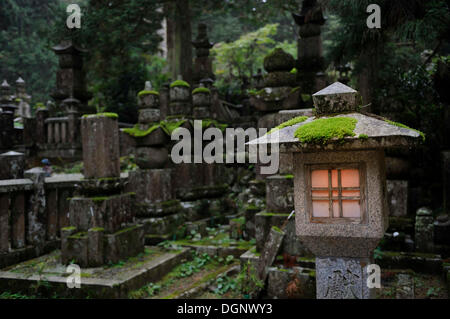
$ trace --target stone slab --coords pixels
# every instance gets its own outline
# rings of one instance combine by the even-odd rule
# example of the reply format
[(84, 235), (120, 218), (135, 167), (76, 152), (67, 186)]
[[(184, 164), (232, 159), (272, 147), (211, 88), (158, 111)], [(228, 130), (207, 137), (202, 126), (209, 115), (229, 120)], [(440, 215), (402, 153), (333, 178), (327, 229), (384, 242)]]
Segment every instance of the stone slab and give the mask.
[(372, 263), (369, 258), (346, 258), (326, 257), (324, 258), (316, 257), (316, 291), (317, 299), (374, 299), (374, 289), (369, 289), (367, 285), (367, 266)]
[[(81, 277), (81, 289), (69, 289), (67, 286), (67, 275), (65, 266), (61, 265), (56, 261), (55, 265), (43, 270), (43, 276), (36, 273), (23, 273), (14, 271), (13, 267), (0, 271), (0, 291), (19, 292), (33, 294), (33, 288), (36, 283), (44, 279), (51, 285), (48, 289), (41, 292), (50, 296), (56, 294), (60, 297), (73, 298), (127, 298), (129, 292), (140, 288), (149, 282), (157, 282), (174, 267), (190, 257), (189, 248), (183, 248), (178, 250), (168, 251), (164, 251), (159, 248), (153, 247), (145, 247), (156, 253), (152, 255), (127, 260), (124, 266), (118, 267), (81, 268), (82, 274), (86, 275)], [(35, 262), (45, 261), (51, 258), (55, 258), (59, 260), (60, 252), (57, 250), (50, 254), (38, 258)], [(15, 267), (25, 267), (28, 262), (14, 266)]]

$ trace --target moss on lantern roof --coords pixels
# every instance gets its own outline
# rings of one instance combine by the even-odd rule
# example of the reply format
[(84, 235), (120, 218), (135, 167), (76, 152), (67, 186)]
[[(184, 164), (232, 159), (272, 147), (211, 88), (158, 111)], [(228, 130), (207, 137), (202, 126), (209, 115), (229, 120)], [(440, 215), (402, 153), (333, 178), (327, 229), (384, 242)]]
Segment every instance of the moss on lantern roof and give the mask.
[(354, 130), (356, 126), (357, 120), (349, 117), (335, 117), (331, 118), (320, 118), (301, 126), (295, 131), (294, 136), (299, 139), (303, 143), (308, 143), (325, 144), (333, 139), (337, 140), (341, 140), (348, 136), (355, 136)]
[(155, 95), (159, 96), (160, 95), (159, 92), (152, 90), (143, 90), (138, 93), (138, 97), (144, 96), (147, 95)]
[(425, 137), (426, 138), (424, 133), (416, 129), (412, 128), (409, 127), (401, 123), (396, 122), (388, 120), (384, 120), (388, 123), (395, 126), (408, 129), (415, 131), (421, 135), (423, 141), (425, 141)]
[(270, 134), (283, 128), (290, 126), (306, 121), (309, 118), (306, 116), (299, 116), (282, 123), (271, 130), (266, 134)]
[(170, 86), (171, 88), (176, 87), (181, 87), (179, 86), (190, 88), (189, 82), (188, 84), (186, 81), (181, 80), (177, 80), (173, 82), (172, 82)]
[(360, 134), (358, 137), (359, 139), (366, 140), (369, 138), (367, 134)]
[(91, 114), (87, 114), (83, 115), (83, 118), (89, 118), (102, 117), (106, 117), (116, 119), (118, 119), (118, 114), (116, 113), (106, 112), (102, 112), (104, 113)]
[(141, 130), (139, 126), (139, 123), (132, 128), (127, 128), (123, 130), (123, 132), (131, 136), (136, 137), (144, 137), (148, 135), (160, 127), (160, 125), (158, 124), (156, 124), (150, 127), (146, 130)]
[(192, 94), (205, 93), (209, 94), (211, 93), (210, 89), (203, 87), (199, 87), (195, 89), (192, 92)]

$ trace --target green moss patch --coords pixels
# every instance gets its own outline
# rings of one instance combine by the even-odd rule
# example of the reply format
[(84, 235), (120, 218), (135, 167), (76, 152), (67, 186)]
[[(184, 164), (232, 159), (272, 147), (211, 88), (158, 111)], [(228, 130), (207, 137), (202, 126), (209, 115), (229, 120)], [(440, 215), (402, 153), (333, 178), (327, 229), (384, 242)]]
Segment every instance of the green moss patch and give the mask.
[(181, 126), (188, 120), (185, 119), (180, 119), (182, 120), (177, 120), (173, 121), (169, 120), (165, 121), (161, 121), (160, 124), (161, 128), (167, 133), (165, 134), (171, 135), (173, 131), (174, 131)]
[(139, 126), (139, 123), (132, 128), (127, 128), (123, 130), (123, 132), (134, 137), (144, 137), (150, 134), (154, 131), (160, 127), (160, 125), (158, 124), (156, 124), (150, 127), (146, 130), (141, 130)]
[(386, 120), (387, 123), (395, 126), (412, 130), (418, 132), (422, 138), (423, 141), (425, 141), (425, 137), (426, 138), (424, 133), (420, 131), (409, 127), (401, 123), (396, 122), (388, 120)]
[(279, 233), (284, 234), (284, 233), (280, 228), (276, 226), (272, 226), (272, 230), (273, 230)]
[(212, 92), (207, 88), (203, 87), (199, 87), (199, 88), (194, 89), (192, 93), (193, 94), (204, 93), (209, 94)]
[(139, 97), (147, 95), (155, 95), (159, 96), (159, 92), (151, 90), (142, 90), (144, 91), (140, 91), (138, 94), (138, 98)]
[(185, 87), (190, 88), (189, 82), (188, 84), (186, 81), (181, 80), (177, 80), (173, 82), (172, 82), (170, 86), (171, 88), (176, 87)]
[(215, 120), (211, 119), (203, 119), (202, 122), (202, 127), (203, 129), (207, 128), (211, 126), (213, 126), (220, 129), (222, 131), (224, 131), (228, 126), (228, 124), (221, 123)]
[(325, 144), (333, 139), (337, 140), (341, 140), (348, 136), (355, 136), (354, 130), (356, 126), (357, 120), (353, 118), (345, 117), (334, 117), (332, 118), (327, 118), (317, 119), (311, 122), (301, 126), (295, 131), (294, 136), (299, 139), (303, 143), (310, 143)]
[(106, 117), (116, 119), (118, 119), (118, 115), (117, 113), (105, 112), (103, 113), (91, 114), (87, 114), (83, 115), (83, 118), (89, 118), (102, 117)]
[(270, 134), (274, 132), (289, 126), (292, 126), (296, 124), (301, 123), (307, 120), (309, 118), (306, 116), (299, 116), (282, 123), (271, 130), (266, 134)]
[(362, 140), (367, 140), (368, 139), (368, 135), (366, 134), (361, 134), (357, 137)]

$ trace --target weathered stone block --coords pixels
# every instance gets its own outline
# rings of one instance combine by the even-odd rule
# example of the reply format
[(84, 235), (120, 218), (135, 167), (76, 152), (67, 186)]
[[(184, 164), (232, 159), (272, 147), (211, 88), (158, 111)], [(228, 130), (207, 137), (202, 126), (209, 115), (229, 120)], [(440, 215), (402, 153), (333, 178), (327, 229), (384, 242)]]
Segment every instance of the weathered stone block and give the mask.
[(119, 136), (118, 120), (112, 117), (91, 115), (87, 117), (82, 118), (81, 127), (83, 150), (84, 174), (85, 178), (99, 178), (120, 177), (120, 159)]
[(146, 124), (148, 124), (158, 122), (161, 120), (161, 114), (159, 109), (145, 108), (147, 109), (141, 109), (139, 112), (139, 123)]
[(11, 248), (16, 249), (25, 247), (25, 194), (22, 192), (14, 195), (12, 202), (11, 217)]
[(70, 203), (69, 213), (70, 225), (75, 227), (81, 231), (87, 231), (91, 228), (101, 227), (105, 229), (106, 232), (117, 232), (122, 226), (124, 224), (132, 222), (134, 217), (135, 212), (132, 206), (132, 201), (134, 197), (134, 194), (122, 194), (112, 196), (89, 198), (73, 198)]
[(174, 233), (177, 229), (177, 228), (185, 223), (185, 216), (183, 212), (163, 217), (145, 219), (139, 220), (144, 226), (145, 234), (156, 234), (161, 235)]
[(351, 88), (339, 82), (335, 82), (335, 83), (320, 91), (312, 95), (317, 114), (329, 114), (336, 113), (353, 111), (357, 111), (360, 103), (360, 98), (358, 92)]
[(69, 262), (73, 261), (81, 267), (88, 267), (89, 263), (88, 254), (88, 237), (86, 232), (79, 232), (67, 237), (66, 249), (63, 260), (68, 260)]
[(69, 245), (69, 241), (68, 238), (76, 233), (76, 228), (74, 227), (65, 227), (60, 230), (61, 234), (61, 263), (65, 265), (69, 264), (71, 261), (73, 256), (71, 255), (73, 254), (72, 250), (72, 246)]
[(211, 118), (211, 108), (209, 107), (194, 107), (193, 110), (193, 117), (196, 119), (204, 119)]
[(25, 163), (25, 158), (24, 154), (12, 151), (6, 153), (0, 154), (0, 180), (11, 179), (16, 179), (23, 178)]
[(267, 289), (267, 297), (271, 299), (316, 299), (315, 270), (310, 269), (295, 267), (291, 269), (280, 269), (272, 266), (269, 270)]
[(293, 176), (291, 175), (284, 176), (278, 175), (267, 177), (266, 186), (266, 202), (267, 208), (265, 209), (269, 212), (286, 213), (291, 213), (294, 209), (294, 191)]
[(168, 161), (168, 152), (167, 148), (163, 147), (138, 147), (136, 153), (136, 163), (140, 168), (145, 169), (159, 169), (164, 167)]
[(338, 258), (332, 257), (324, 258), (316, 257), (316, 279), (317, 299), (373, 299), (375, 296), (375, 290), (367, 288), (367, 276), (368, 278), (367, 266), (373, 262), (368, 258)]
[(131, 256), (135, 256), (144, 251), (144, 229), (142, 225), (138, 225), (123, 229), (113, 234), (105, 235), (104, 250), (105, 253), (104, 258), (106, 263), (116, 263)]
[(0, 253), (7, 253), (9, 250), (9, 207), (10, 203), (9, 198), (9, 194), (0, 194)]
[(390, 216), (394, 216), (399, 217), (406, 216), (408, 212), (408, 206), (407, 208), (408, 200), (408, 181), (400, 180), (387, 180), (387, 186), (388, 204)]
[(415, 238), (416, 250), (420, 252), (433, 252), (434, 246), (434, 219), (431, 210), (426, 208), (421, 208), (416, 212), (415, 234)]
[(189, 102), (173, 102), (171, 101), (168, 108), (168, 115), (191, 115), (192, 113), (192, 104)]
[(154, 169), (150, 170), (140, 170), (129, 172), (129, 180), (128, 189), (131, 191), (136, 193), (136, 200), (140, 203), (152, 203), (162, 201), (168, 201), (174, 198), (174, 193), (172, 187), (172, 169)]
[(104, 261), (104, 228), (92, 228), (88, 230), (88, 247), (89, 267), (95, 267), (103, 265)]

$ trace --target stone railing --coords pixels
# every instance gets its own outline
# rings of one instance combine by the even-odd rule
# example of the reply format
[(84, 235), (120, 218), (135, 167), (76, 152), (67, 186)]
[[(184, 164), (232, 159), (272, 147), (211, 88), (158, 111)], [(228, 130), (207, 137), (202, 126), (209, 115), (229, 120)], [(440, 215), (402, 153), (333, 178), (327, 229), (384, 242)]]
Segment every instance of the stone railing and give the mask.
[(81, 158), (80, 125), (80, 119), (77, 113), (69, 113), (64, 117), (48, 117), (48, 110), (42, 109), (37, 111), (35, 125), (35, 129), (36, 135), (34, 139), (38, 147), (38, 157), (59, 158)]
[(73, 174), (69, 175), (58, 175), (45, 179), (43, 197), (38, 199), (36, 185), (31, 179), (0, 180), (0, 268), (31, 258), (36, 257), (51, 250), (59, 247), (60, 229), (68, 225), (69, 198), (73, 196), (77, 184), (82, 183), (82, 174)]
[[(0, 269), (28, 259), (34, 258), (60, 247), (60, 229), (69, 225), (69, 199), (73, 197), (78, 186), (83, 182), (83, 174), (62, 174), (45, 178), (42, 189), (37, 182), (27, 178), (23, 179), (0, 180)], [(121, 179), (128, 179), (128, 173), (121, 173)]]
[(69, 143), (68, 128), (68, 117), (60, 117), (58, 118), (49, 118), (45, 120), (46, 131), (47, 133), (46, 140), (46, 144), (64, 144)]

